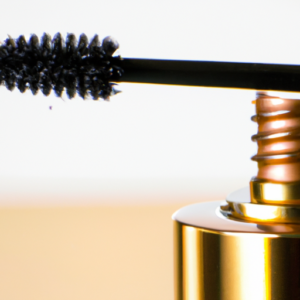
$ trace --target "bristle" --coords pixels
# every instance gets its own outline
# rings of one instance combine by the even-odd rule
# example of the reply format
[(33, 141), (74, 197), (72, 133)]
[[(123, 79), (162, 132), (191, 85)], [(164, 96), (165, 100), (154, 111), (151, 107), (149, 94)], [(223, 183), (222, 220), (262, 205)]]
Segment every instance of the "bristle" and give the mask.
[(11, 73), (7, 74), (7, 75), (5, 79), (5, 86), (6, 86), (8, 90), (12, 91), (15, 87), (15, 84), (16, 78), (15, 74)]
[(71, 33), (67, 35), (65, 43), (60, 33), (57, 33), (51, 41), (50, 35), (44, 33), (40, 42), (36, 35), (32, 34), (27, 44), (23, 35), (14, 40), (9, 36), (4, 43), (0, 45), (0, 84), (4, 83), (9, 90), (13, 90), (16, 85), (22, 94), (28, 87), (34, 95), (40, 90), (45, 96), (50, 95), (52, 88), (56, 95), (60, 97), (65, 88), (68, 98), (73, 98), (77, 92), (80, 97), (85, 98), (89, 95), (96, 100), (100, 98), (107, 100), (115, 92), (112, 86), (111, 81), (120, 77), (124, 71), (115, 65), (120, 58), (112, 56), (118, 46), (117, 42), (111, 38), (107, 37), (103, 42), (102, 47), (97, 34), (89, 41), (85, 34), (80, 35), (78, 43), (75, 35)]
[(57, 81), (53, 88), (56, 95), (56, 96), (61, 97), (62, 95), (62, 93), (64, 89), (64, 85), (62, 81), (60, 80), (58, 81)]
[(86, 55), (87, 53), (88, 55), (88, 48), (87, 50), (88, 43), (88, 39), (86, 35), (85, 34), (81, 34), (79, 39), (78, 46), (78, 51), (81, 55), (82, 56)]
[(46, 96), (48, 96), (51, 92), (52, 87), (51, 83), (51, 79), (48, 70), (45, 70), (42, 75), (41, 78), (41, 83), (40, 87), (42, 91), (42, 93)]
[(103, 57), (104, 53), (102, 53), (102, 49), (101, 49), (98, 35), (95, 35), (91, 41), (88, 47), (89, 51), (89, 55), (92, 57)]
[(100, 46), (99, 39), (98, 35), (95, 35), (92, 39), (89, 45), (89, 48), (92, 49), (96, 47), (99, 47)]
[(21, 52), (23, 52), (25, 50), (26, 46), (27, 46), (25, 37), (22, 34), (16, 41), (18, 50)]
[(10, 38), (6, 39), (6, 45), (9, 47), (14, 48), (12, 49), (16, 48), (16, 46), (15, 41), (11, 38), (12, 37), (8, 35), (8, 37)]
[(9, 54), (5, 46), (6, 45), (2, 45), (0, 48), (0, 58), (3, 58), (8, 56)]
[(53, 51), (52, 49), (53, 54), (60, 53), (62, 50), (64, 46), (64, 43), (60, 33), (57, 33), (54, 37), (52, 41), (53, 47)]
[(25, 76), (25, 72), (23, 71), (21, 71), (17, 79), (17, 86), (20, 92), (23, 93), (24, 93), (27, 88), (26, 83)]
[(30, 48), (30, 49), (34, 50), (32, 49), (38, 49), (39, 47), (39, 41), (38, 37), (34, 34), (32, 34), (29, 40), (29, 43), (28, 44)]
[(41, 54), (44, 58), (45, 57), (50, 54), (51, 48), (50, 41), (51, 43), (51, 36), (45, 33), (44, 33), (42, 37), (40, 46), (41, 48)]
[(68, 71), (67, 71), (64, 77), (65, 78), (65, 82), (66, 92), (68, 96), (70, 99), (74, 97), (76, 93), (76, 75), (70, 70)]
[(108, 36), (103, 39), (103, 43), (102, 45), (103, 49), (108, 55), (112, 55), (119, 47), (119, 45), (117, 41), (113, 38), (110, 36)]
[(66, 40), (66, 52), (68, 53), (72, 53), (72, 55), (75, 51), (77, 42), (76, 39), (76, 38), (74, 34), (68, 34)]

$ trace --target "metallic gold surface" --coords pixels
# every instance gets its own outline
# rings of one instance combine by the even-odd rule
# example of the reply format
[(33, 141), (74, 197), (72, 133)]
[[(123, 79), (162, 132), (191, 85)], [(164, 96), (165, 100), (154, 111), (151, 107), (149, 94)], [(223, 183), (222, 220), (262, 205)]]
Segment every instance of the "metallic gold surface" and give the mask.
[(242, 220), (251, 222), (266, 223), (295, 223), (300, 224), (300, 206), (274, 205), (258, 204), (251, 202), (250, 196), (250, 192), (249, 187), (247, 187), (236, 191), (228, 195), (226, 199), (226, 203), (220, 207), (221, 213), (228, 218)]
[(300, 205), (300, 181), (294, 182), (272, 182), (264, 180), (261, 180), (257, 178), (253, 178), (250, 182), (251, 200), (254, 203), (266, 204), (281, 205)]
[(271, 300), (300, 299), (300, 225), (290, 224), (259, 224), (235, 221), (224, 217), (218, 212), (222, 202), (210, 202), (191, 205), (183, 208), (173, 215), (174, 224), (175, 258), (175, 300)]
[(252, 120), (258, 123), (258, 133), (251, 138), (258, 143), (258, 153), (251, 158), (258, 162), (258, 174), (250, 181), (250, 188), (242, 189), (231, 194), (226, 198), (226, 202), (215, 202), (196, 204), (183, 208), (173, 215), (174, 224), (175, 258), (175, 300), (282, 300), (295, 299), (300, 300), (300, 101), (283, 98), (260, 92), (256, 101), (256, 114)]

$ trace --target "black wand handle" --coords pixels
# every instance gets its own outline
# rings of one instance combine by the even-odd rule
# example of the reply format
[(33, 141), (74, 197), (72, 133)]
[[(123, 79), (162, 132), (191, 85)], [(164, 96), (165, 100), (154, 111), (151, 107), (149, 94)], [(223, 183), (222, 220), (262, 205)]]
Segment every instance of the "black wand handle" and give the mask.
[(207, 61), (192, 61), (170, 60), (145, 59), (124, 58), (116, 63), (124, 70), (123, 76), (115, 81), (146, 83), (181, 85), (215, 87), (238, 88), (261, 90), (294, 91), (300, 91), (300, 65), (269, 64), (255, 63), (219, 62)]

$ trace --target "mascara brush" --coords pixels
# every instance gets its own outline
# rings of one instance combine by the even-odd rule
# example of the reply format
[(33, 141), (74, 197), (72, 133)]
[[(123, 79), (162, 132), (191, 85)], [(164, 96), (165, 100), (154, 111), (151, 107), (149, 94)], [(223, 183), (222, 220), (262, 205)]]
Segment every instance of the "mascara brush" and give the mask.
[(0, 45), (0, 84), (4, 84), (11, 92), (16, 86), (23, 93), (29, 88), (34, 95), (40, 90), (47, 96), (54, 90), (55, 94), (60, 97), (65, 89), (70, 100), (77, 94), (84, 99), (89, 95), (95, 100), (101, 98), (107, 101), (110, 96), (118, 92), (115, 88), (116, 82), (130, 82), (214, 87), (239, 88), (261, 90), (294, 91), (300, 91), (300, 66), (291, 65), (224, 62), (200, 61), (167, 60), (123, 58), (113, 55), (119, 47), (118, 42), (111, 37), (105, 37), (101, 43), (97, 34), (89, 41), (85, 34), (81, 34), (78, 41), (74, 34), (68, 34), (65, 41), (59, 32), (51, 39), (50, 35), (45, 33), (40, 40), (34, 33), (27, 42), (23, 34), (16, 39), (9, 37)]
[(0, 46), (0, 84), (4, 84), (11, 92), (16, 86), (22, 93), (29, 89), (35, 95), (40, 89), (45, 96), (49, 95), (52, 89), (59, 98), (65, 89), (69, 98), (73, 98), (77, 92), (80, 97), (85, 98), (89, 95), (95, 100), (102, 98), (107, 101), (110, 96), (117, 92), (114, 88), (113, 79), (118, 78), (122, 75), (122, 71), (118, 64), (121, 58), (112, 56), (115, 51), (119, 46), (117, 42), (111, 37), (107, 37), (100, 43), (98, 35), (96, 35), (89, 41), (85, 34), (81, 34), (78, 43), (74, 34), (68, 34), (65, 41), (58, 32), (51, 41), (50, 35), (44, 33), (40, 41), (36, 35), (32, 34), (28, 42), (22, 34), (15, 40), (9, 36)]

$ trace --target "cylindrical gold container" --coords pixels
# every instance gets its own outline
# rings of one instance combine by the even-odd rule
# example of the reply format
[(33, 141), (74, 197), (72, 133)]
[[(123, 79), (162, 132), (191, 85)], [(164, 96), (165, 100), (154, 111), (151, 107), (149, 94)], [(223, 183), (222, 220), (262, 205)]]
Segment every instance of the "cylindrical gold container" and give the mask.
[(195, 204), (182, 208), (173, 215), (174, 224), (175, 258), (175, 300), (277, 300), (300, 299), (300, 225), (294, 224), (276, 224), (262, 225), (227, 219), (218, 211), (222, 202), (212, 202)]
[(258, 144), (258, 153), (252, 158), (258, 162), (258, 174), (250, 181), (250, 187), (240, 190), (229, 195), (225, 201), (212, 202), (195, 204), (182, 208), (173, 215), (174, 224), (175, 272), (175, 300), (300, 300), (300, 154), (300, 102), (260, 93), (256, 102), (257, 114), (252, 119), (258, 123), (258, 133), (252, 137)]

